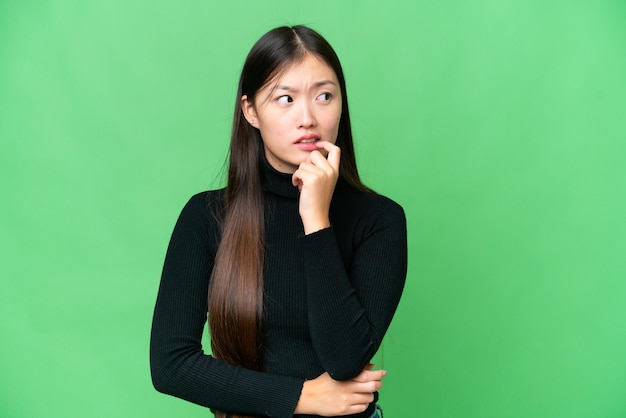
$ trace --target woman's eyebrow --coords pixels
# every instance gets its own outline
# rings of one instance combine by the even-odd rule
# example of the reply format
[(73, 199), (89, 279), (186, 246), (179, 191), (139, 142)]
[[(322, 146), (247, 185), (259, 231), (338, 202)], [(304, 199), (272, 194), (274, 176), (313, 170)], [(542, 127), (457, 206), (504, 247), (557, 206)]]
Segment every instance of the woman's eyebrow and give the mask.
[[(322, 80), (316, 82), (312, 84), (312, 87), (317, 88), (327, 85), (331, 85), (336, 86), (336, 83), (331, 80)], [(278, 90), (282, 90), (287, 91), (296, 92), (299, 90), (298, 89), (289, 85), (284, 84), (280, 84), (275, 88)]]

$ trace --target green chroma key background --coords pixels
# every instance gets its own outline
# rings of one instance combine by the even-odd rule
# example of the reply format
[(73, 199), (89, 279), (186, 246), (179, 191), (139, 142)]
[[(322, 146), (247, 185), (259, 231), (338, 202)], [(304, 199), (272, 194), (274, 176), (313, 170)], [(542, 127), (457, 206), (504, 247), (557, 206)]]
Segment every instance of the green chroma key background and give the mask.
[(0, 417), (207, 417), (209, 410), (157, 393), (151, 386), (148, 362), (149, 327), (165, 250), (179, 211), (193, 193), (221, 186), (238, 75), (246, 53), (259, 36), (276, 25), (306, 23), (321, 32), (337, 50), (345, 68), (360, 168), (367, 184), (402, 204), (408, 215), (410, 264), (405, 294), (376, 364), (390, 370), (380, 397), (388, 417), (469, 418), (614, 418), (626, 416), (626, 103), (626, 3), (620, 0), (576, 1), (320, 1), (220, 2), (191, 0), (172, 2), (105, 0), (0, 1), (0, 339)]

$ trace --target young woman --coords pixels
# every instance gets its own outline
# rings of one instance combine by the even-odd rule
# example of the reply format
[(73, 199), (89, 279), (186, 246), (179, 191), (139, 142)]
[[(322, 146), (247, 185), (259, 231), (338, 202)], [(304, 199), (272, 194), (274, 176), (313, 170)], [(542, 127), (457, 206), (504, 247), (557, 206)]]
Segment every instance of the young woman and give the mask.
[[(381, 343), (401, 297), (407, 269), (406, 224), (403, 208), (360, 183), (355, 160), (344, 76), (336, 53), (320, 35), (305, 26), (274, 28), (253, 46), (245, 62), (239, 83), (230, 148), (227, 188), (194, 195), (184, 208), (175, 226), (166, 257), (153, 319), (150, 352), (152, 378), (155, 389), (210, 408), (220, 417), (292, 417), (333, 416), (378, 417), (376, 403), (386, 370), (373, 370), (370, 362)], [(201, 337), (208, 318), (213, 356), (204, 354)]]

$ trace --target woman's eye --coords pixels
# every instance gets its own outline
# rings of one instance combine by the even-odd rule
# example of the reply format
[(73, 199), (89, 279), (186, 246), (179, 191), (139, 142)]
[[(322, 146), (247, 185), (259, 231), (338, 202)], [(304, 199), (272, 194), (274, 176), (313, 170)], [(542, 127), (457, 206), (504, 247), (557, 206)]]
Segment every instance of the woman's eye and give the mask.
[(291, 96), (285, 95), (283, 96), (278, 97), (277, 102), (281, 104), (286, 104), (292, 102), (293, 102), (293, 98)]
[(332, 95), (329, 93), (323, 93), (319, 95), (318, 98), (319, 101), (328, 101), (330, 100)]

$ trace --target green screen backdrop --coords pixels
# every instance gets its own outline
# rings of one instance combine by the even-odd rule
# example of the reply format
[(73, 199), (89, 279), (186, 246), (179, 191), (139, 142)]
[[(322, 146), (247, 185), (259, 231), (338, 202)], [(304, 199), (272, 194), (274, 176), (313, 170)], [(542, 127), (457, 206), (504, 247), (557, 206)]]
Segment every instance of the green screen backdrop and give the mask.
[(336, 49), (345, 67), (360, 169), (367, 184), (402, 204), (408, 216), (410, 265), (405, 293), (376, 364), (389, 370), (380, 398), (387, 417), (470, 418), (617, 418), (626, 416), (626, 101), (626, 3), (622, 0), (351, 1), (274, 1), (265, 2), (106, 0), (0, 0), (0, 373), (0, 417), (207, 417), (209, 410), (155, 392), (149, 379), (148, 346), (152, 311), (169, 236), (181, 208), (193, 193), (221, 186), (238, 75), (249, 48), (267, 29), (284, 24), (308, 24), (326, 36)]

